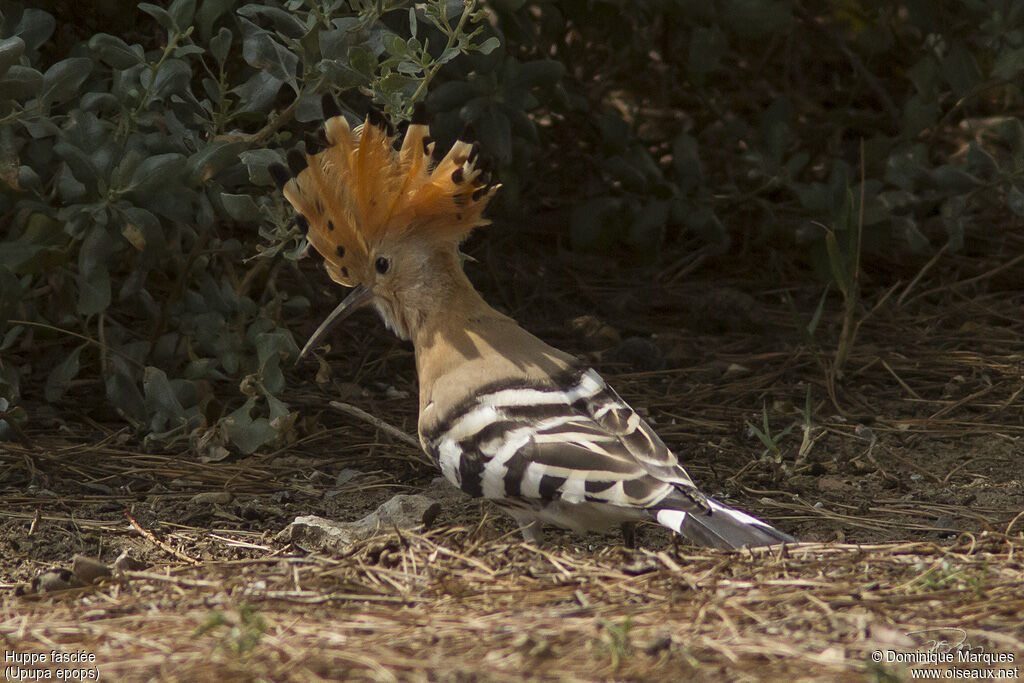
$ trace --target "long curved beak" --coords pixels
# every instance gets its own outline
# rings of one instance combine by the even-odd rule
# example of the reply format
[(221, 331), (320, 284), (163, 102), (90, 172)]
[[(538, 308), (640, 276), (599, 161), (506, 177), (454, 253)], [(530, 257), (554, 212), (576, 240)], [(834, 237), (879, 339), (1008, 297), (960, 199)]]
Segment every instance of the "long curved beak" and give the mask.
[(312, 348), (318, 344), (335, 325), (345, 319), (352, 313), (368, 304), (373, 299), (373, 291), (362, 285), (357, 285), (348, 295), (327, 317), (319, 326), (301, 350), (297, 362), (301, 360), (308, 352)]

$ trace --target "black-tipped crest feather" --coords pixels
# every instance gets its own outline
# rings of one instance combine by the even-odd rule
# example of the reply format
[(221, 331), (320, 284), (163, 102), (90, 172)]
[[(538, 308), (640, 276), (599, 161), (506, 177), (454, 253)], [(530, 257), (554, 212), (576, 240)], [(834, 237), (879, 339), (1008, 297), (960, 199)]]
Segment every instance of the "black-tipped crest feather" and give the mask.
[(308, 165), (306, 158), (299, 150), (292, 148), (294, 149), (289, 150), (286, 157), (292, 176), (298, 176)]
[(425, 102), (421, 101), (416, 103), (415, 103), (411, 120), (412, 125), (428, 125), (428, 117)]
[(281, 163), (274, 163), (268, 166), (268, 171), (271, 177), (277, 186), (281, 189), (291, 178), (291, 176), (286, 168)]
[(321, 99), (321, 103), (324, 119), (329, 119), (341, 115), (341, 110), (338, 104), (332, 95), (326, 92)]

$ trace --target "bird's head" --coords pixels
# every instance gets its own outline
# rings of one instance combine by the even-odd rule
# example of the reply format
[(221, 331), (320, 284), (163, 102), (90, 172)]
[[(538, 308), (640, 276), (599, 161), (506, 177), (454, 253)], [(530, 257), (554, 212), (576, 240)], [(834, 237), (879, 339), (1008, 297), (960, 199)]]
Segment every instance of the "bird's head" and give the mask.
[(307, 240), (324, 259), (324, 267), (333, 280), (353, 290), (323, 322), (301, 351), (304, 356), (334, 325), (359, 308), (373, 303), (387, 324), (402, 338), (408, 338), (415, 321), (408, 319), (417, 309), (416, 302), (441, 293), (431, 291), (433, 274), (446, 263), (472, 229), (488, 222), (481, 214), (498, 186), (489, 184), (478, 160), (477, 149), (466, 132), (441, 161), (433, 162), (434, 143), (430, 137), (423, 107), (418, 105), (399, 149), (395, 149), (391, 125), (382, 114), (372, 111), (363, 124), (352, 131), (331, 97), (324, 97), (326, 147), (321, 151), (291, 152), (288, 156), (290, 171), (278, 163), (269, 169), (298, 215), (297, 223), (307, 231)]

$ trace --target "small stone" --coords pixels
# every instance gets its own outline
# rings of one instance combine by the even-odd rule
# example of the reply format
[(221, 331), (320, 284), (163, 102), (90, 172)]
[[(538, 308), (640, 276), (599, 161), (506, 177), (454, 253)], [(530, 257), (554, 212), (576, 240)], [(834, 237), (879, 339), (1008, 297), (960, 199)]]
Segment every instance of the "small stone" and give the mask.
[(340, 487), (352, 480), (359, 473), (355, 470), (350, 468), (344, 468), (336, 476), (334, 483), (335, 487)]
[(342, 552), (351, 544), (371, 536), (381, 530), (389, 530), (393, 528), (412, 528), (432, 523), (441, 509), (439, 502), (425, 496), (400, 494), (395, 496), (380, 506), (374, 512), (355, 522), (338, 522), (313, 515), (298, 517), (278, 535), (278, 539), (291, 543), (308, 552), (323, 551)]
[(650, 340), (639, 337), (631, 337), (624, 340), (606, 356), (608, 361), (626, 364), (636, 371), (644, 372), (660, 370), (664, 368), (666, 363), (660, 348)]
[(645, 645), (643, 649), (646, 655), (654, 655), (671, 647), (672, 643), (672, 637), (668, 634), (661, 634), (646, 645)]
[(730, 363), (723, 374), (723, 377), (728, 377), (741, 375), (749, 373), (750, 369), (737, 363)]
[(117, 557), (113, 564), (114, 569), (118, 572), (135, 571), (140, 571), (148, 567), (149, 565), (133, 557), (125, 550)]
[(359, 539), (358, 532), (352, 524), (335, 522), (315, 515), (298, 516), (277, 536), (278, 540), (289, 542), (303, 550), (308, 552), (340, 550)]
[(843, 477), (835, 475), (825, 475), (817, 478), (817, 487), (820, 492), (840, 492), (847, 488), (847, 482)]
[(606, 349), (621, 343), (621, 335), (617, 330), (594, 316), (590, 315), (585, 315), (572, 319), (569, 323), (569, 327), (575, 335), (591, 349)]
[(393, 497), (378, 508), (375, 512), (355, 523), (370, 531), (376, 531), (378, 526), (385, 527), (397, 526), (401, 528), (409, 528), (423, 524), (425, 519), (429, 517), (433, 520), (441, 506), (436, 501), (421, 495), (407, 495), (401, 494)]
[(191, 504), (216, 504), (221, 505), (230, 503), (233, 497), (231, 493), (227, 492), (206, 492), (195, 495), (190, 501)]
[(339, 382), (334, 386), (336, 393), (335, 398), (340, 401), (345, 402), (359, 398), (364, 397), (364, 390), (362, 386), (351, 382)]
[(855, 435), (860, 438), (867, 441), (873, 442), (877, 440), (877, 437), (871, 429), (862, 424), (858, 424), (855, 428)]
[(385, 390), (385, 397), (389, 399), (395, 400), (399, 400), (409, 398), (409, 392), (404, 390), (400, 390), (392, 386), (388, 386)]

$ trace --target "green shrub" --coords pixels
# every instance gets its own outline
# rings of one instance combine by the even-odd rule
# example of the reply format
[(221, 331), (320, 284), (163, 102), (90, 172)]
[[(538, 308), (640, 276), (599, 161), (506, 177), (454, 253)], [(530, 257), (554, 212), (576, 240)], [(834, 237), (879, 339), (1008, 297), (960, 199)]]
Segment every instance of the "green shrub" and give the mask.
[[(574, 0), (556, 3), (497, 2), (501, 28), (523, 46), (569, 67), (562, 85), (566, 96), (547, 101), (560, 149), (548, 152), (547, 159), (578, 157), (563, 173), (574, 189), (570, 239), (576, 248), (603, 250), (625, 246), (655, 256), (664, 240), (700, 243), (752, 238), (775, 250), (795, 246), (807, 252), (824, 277), (833, 277), (825, 237), (833, 231), (845, 245), (847, 225), (864, 225), (864, 249), (905, 248), (920, 252), (947, 242), (954, 251), (962, 246), (969, 218), (983, 209), (1001, 207), (1023, 216), (1020, 76), (1024, 67), (1024, 0), (951, 2), (859, 0), (807, 4), (781, 0), (731, 0), (711, 3), (688, 0)], [(864, 141), (864, 215), (847, 221), (847, 194), (857, 198), (852, 210), (860, 212), (861, 141)]]
[(429, 0), (270, 0), (241, 5), (224, 0), (174, 0), (168, 7), (139, 3), (127, 21), (97, 20), (99, 32), (74, 39), (79, 26), (56, 32), (58, 18), (39, 9), (0, 0), (0, 369), (0, 436), (17, 437), (31, 397), (59, 404), (82, 394), (77, 385), (102, 382), (106, 402), (140, 434), (162, 443), (189, 441), (204, 458), (254, 450), (287, 434), (295, 414), (281, 399), (285, 364), (297, 347), (281, 316), (306, 315), (310, 302), (275, 285), (277, 275), (294, 267), (306, 244), (265, 170), (321, 118), (321, 94), (334, 93), (355, 122), (371, 100), (399, 119), (425, 97), (442, 147), (472, 121), (505, 186), (495, 209), (527, 214), (551, 206), (562, 212), (566, 241), (576, 248), (659, 258), (665, 243), (690, 246), (739, 242), (807, 254), (825, 279), (835, 280), (854, 311), (861, 251), (960, 249), (981, 210), (1024, 217), (1024, 139), (1019, 82), (1024, 65), (1024, 0), (946, 2), (865, 0), (799, 4), (790, 0), (570, 0), (559, 2)]
[[(302, 313), (309, 301), (266, 286), (274, 255), (295, 261), (304, 245), (266, 171), (269, 164), (282, 159), (281, 145), (293, 146), (291, 129), (321, 118), (321, 93), (338, 94), (349, 112), (365, 112), (368, 96), (397, 117), (409, 109), (443, 65), (469, 52), (491, 53), (497, 45), (475, 7), (449, 2), (296, 2), (235, 5), (221, 0), (176, 0), (166, 8), (144, 2), (137, 6), (146, 41), (131, 43), (110, 33), (96, 33), (51, 64), (41, 51), (54, 32), (57, 20), (47, 12), (10, 3), (0, 4), (0, 212), (7, 229), (0, 244), (0, 320), (6, 324), (0, 342), (0, 431), (16, 435), (25, 410), (14, 406), (27, 379), (42, 385), (46, 402), (60, 403), (76, 377), (99, 378), (109, 405), (148, 439), (166, 443), (189, 440), (203, 458), (223, 458), (230, 446), (246, 454), (285, 435), (296, 416), (278, 397), (284, 387), (283, 364), (298, 351), (291, 332), (280, 326), (281, 312)], [(260, 225), (262, 258), (252, 259), (256, 225)], [(216, 396), (228, 395), (227, 410)]]

